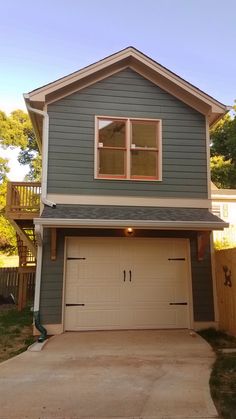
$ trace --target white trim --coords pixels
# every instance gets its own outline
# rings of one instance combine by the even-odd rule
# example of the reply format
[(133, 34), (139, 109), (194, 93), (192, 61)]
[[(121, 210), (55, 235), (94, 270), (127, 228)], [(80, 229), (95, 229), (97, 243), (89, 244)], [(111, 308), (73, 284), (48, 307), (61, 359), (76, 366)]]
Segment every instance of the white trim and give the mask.
[(213, 294), (214, 312), (214, 317), (215, 321), (219, 322), (219, 317), (218, 300), (217, 296), (216, 279), (216, 272), (215, 257), (214, 244), (213, 237), (213, 233), (211, 233), (210, 238), (210, 246), (211, 262), (212, 278)]
[[(224, 194), (220, 194), (212, 193), (211, 196), (212, 200), (216, 201), (227, 200), (236, 200), (236, 195), (232, 194), (233, 195), (227, 194), (229, 195)], [(230, 190), (229, 191), (230, 193)]]
[(132, 135), (131, 131), (132, 127), (131, 121), (128, 117), (125, 125), (126, 129), (125, 142), (126, 140), (126, 179), (124, 180), (131, 180), (131, 149)]
[(28, 111), (33, 113), (38, 114), (43, 117), (42, 143), (42, 170), (41, 193), (41, 202), (49, 206), (55, 206), (55, 204), (54, 203), (47, 200), (47, 185), (48, 163), (48, 152), (49, 130), (49, 117), (47, 111), (47, 105), (44, 105), (43, 111), (35, 108), (33, 108), (29, 105), (28, 100), (28, 95), (24, 95), (25, 99), (26, 106)]
[(99, 138), (98, 137), (98, 133), (99, 129), (98, 124), (98, 120), (97, 115), (95, 115), (94, 120), (95, 133), (94, 150), (94, 178), (95, 180), (98, 172), (98, 159), (97, 146)]
[(45, 100), (45, 96), (64, 87), (68, 86), (68, 85), (91, 75), (127, 58), (132, 58), (153, 70), (161, 76), (182, 88), (182, 89), (195, 96), (200, 100), (215, 108), (215, 112), (225, 112), (226, 106), (222, 104), (186, 81), (148, 57), (132, 47), (129, 47), (124, 50), (116, 53), (98, 62), (49, 84), (29, 93), (30, 100), (41, 101)]
[(209, 209), (211, 206), (211, 200), (205, 199), (196, 199), (192, 198), (186, 199), (178, 198), (144, 197), (131, 196), (93, 195), (82, 195), (52, 194), (48, 194), (48, 199), (51, 200), (57, 204), (67, 204), (74, 205), (72, 204), (91, 205), (105, 205), (128, 206), (144, 206), (167, 207), (190, 208), (205, 208)]
[(219, 325), (217, 321), (205, 321), (207, 322), (201, 321), (195, 321), (193, 325), (193, 329), (197, 331), (206, 329), (211, 328), (219, 329)]
[[(95, 161), (94, 170), (94, 178), (97, 180), (107, 180), (132, 181), (153, 182), (162, 181), (162, 121), (161, 119), (129, 117), (120, 116), (95, 115), (95, 132), (94, 163)], [(99, 160), (98, 156), (99, 152), (99, 133), (99, 120), (123, 121), (125, 124), (125, 170), (124, 177), (120, 177), (124, 175), (113, 175), (115, 176), (103, 175), (99, 176), (99, 166), (98, 168)], [(149, 177), (137, 178), (131, 176), (131, 169), (132, 133), (131, 129), (132, 125), (132, 121), (137, 121), (145, 123), (151, 122), (156, 123), (157, 141), (156, 147), (157, 161), (157, 178), (153, 177)], [(148, 151), (148, 148), (144, 148), (144, 151)]]
[(210, 140), (209, 127), (209, 123), (208, 116), (205, 117), (206, 133), (206, 152), (207, 170), (207, 183), (208, 195), (208, 199), (211, 199), (211, 180), (210, 161)]
[(66, 285), (66, 280), (67, 262), (67, 243), (68, 237), (65, 237), (64, 240), (64, 251), (63, 272), (63, 282), (62, 301), (62, 328), (64, 332), (65, 330), (65, 309)]
[(189, 297), (188, 301), (189, 307), (189, 328), (192, 329), (193, 327), (194, 319), (193, 300), (193, 295), (192, 278), (191, 259), (191, 252), (190, 243), (190, 239), (186, 239), (187, 241), (187, 249), (188, 267), (188, 279), (189, 277), (188, 284), (188, 295)]
[(93, 219), (77, 219), (43, 218), (35, 218), (34, 221), (35, 225), (41, 225), (49, 227), (63, 227), (65, 226), (85, 228), (122, 228), (127, 227), (140, 228), (163, 229), (200, 230), (198, 229), (207, 230), (220, 230), (226, 228), (229, 224), (224, 222), (220, 223), (213, 222), (185, 221), (172, 221), (140, 220), (127, 220)]

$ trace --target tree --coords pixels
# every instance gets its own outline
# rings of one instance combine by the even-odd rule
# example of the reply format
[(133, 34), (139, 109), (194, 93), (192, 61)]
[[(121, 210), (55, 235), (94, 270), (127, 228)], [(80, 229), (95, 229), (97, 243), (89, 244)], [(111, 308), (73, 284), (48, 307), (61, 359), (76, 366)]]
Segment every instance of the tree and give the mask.
[(7, 175), (7, 174), (9, 171), (8, 163), (8, 159), (3, 159), (5, 158), (0, 157), (0, 184), (6, 179)]
[(236, 115), (235, 113), (236, 109), (235, 105), (233, 115), (228, 114), (214, 126), (210, 133), (211, 140), (212, 144), (211, 149), (211, 167), (212, 171), (211, 174), (212, 180), (218, 187), (225, 188), (236, 188)]
[(6, 202), (7, 178), (7, 173), (9, 172), (8, 161), (7, 159), (0, 158), (0, 251), (8, 253), (15, 253), (16, 249), (16, 235), (14, 229), (5, 217), (4, 213)]
[(31, 122), (29, 118), (28, 114), (21, 110), (15, 110), (8, 117), (4, 112), (0, 111), (0, 135), (1, 143), (4, 147), (8, 147), (12, 148), (16, 147), (20, 147), (21, 150), (19, 154), (18, 160), (20, 164), (25, 165), (29, 165), (29, 172), (27, 176), (27, 180), (33, 180), (38, 181), (41, 177), (41, 156), (39, 155), (39, 151), (36, 139)]
[(211, 177), (214, 184), (219, 188), (234, 188), (236, 184), (236, 166), (233, 164), (231, 159), (227, 160), (222, 156), (218, 155), (219, 156), (215, 156), (211, 157), (210, 168), (211, 166)]

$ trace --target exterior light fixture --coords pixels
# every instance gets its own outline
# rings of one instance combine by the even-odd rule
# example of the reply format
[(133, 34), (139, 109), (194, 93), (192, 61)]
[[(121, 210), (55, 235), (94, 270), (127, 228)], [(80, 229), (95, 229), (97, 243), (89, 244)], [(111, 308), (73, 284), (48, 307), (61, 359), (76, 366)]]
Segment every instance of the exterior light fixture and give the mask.
[(128, 236), (133, 236), (134, 234), (134, 232), (133, 228), (129, 227), (125, 230), (125, 235)]

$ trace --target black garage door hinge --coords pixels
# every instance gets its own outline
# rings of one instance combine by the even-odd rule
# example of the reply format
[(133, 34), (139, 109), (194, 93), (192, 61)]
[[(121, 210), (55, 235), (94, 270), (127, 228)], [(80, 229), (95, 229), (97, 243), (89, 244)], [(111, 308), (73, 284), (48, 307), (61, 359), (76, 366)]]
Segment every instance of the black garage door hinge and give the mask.
[(67, 260), (86, 260), (86, 258), (84, 257), (77, 257), (79, 258), (73, 257), (67, 257)]
[(170, 261), (174, 260), (172, 261), (176, 260), (180, 261), (184, 261), (187, 259), (183, 258), (168, 258), (169, 262)]
[(187, 305), (187, 302), (176, 302), (178, 303), (173, 302), (168, 304), (171, 305)]
[(71, 303), (65, 305), (68, 306), (84, 306), (86, 305), (82, 303), (80, 304), (72, 304), (74, 303), (70, 304)]

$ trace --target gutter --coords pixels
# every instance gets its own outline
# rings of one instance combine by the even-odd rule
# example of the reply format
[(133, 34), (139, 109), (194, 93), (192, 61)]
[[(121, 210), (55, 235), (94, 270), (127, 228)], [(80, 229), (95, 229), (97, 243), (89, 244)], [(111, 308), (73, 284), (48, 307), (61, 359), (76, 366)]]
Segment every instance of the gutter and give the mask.
[(215, 194), (211, 194), (212, 200), (222, 200), (220, 199), (229, 200), (235, 200), (236, 198), (236, 194), (231, 194), (233, 195), (227, 194), (221, 194), (213, 193)]
[(128, 227), (139, 228), (149, 228), (168, 229), (205, 230), (222, 230), (230, 225), (226, 222), (202, 221), (169, 221), (147, 220), (121, 220), (99, 219), (71, 219), (49, 218), (35, 218), (34, 221), (35, 225), (39, 226), (52, 227), (66, 227), (97, 228), (95, 227), (104, 228), (124, 228)]
[(29, 94), (24, 94), (24, 97), (26, 105), (28, 111), (34, 113), (41, 115), (43, 118), (43, 123), (42, 144), (42, 173), (41, 200), (43, 204), (51, 207), (55, 207), (56, 205), (54, 202), (47, 200), (47, 186), (48, 164), (48, 148), (49, 126), (49, 117), (47, 112), (31, 107), (28, 102), (29, 98)]

